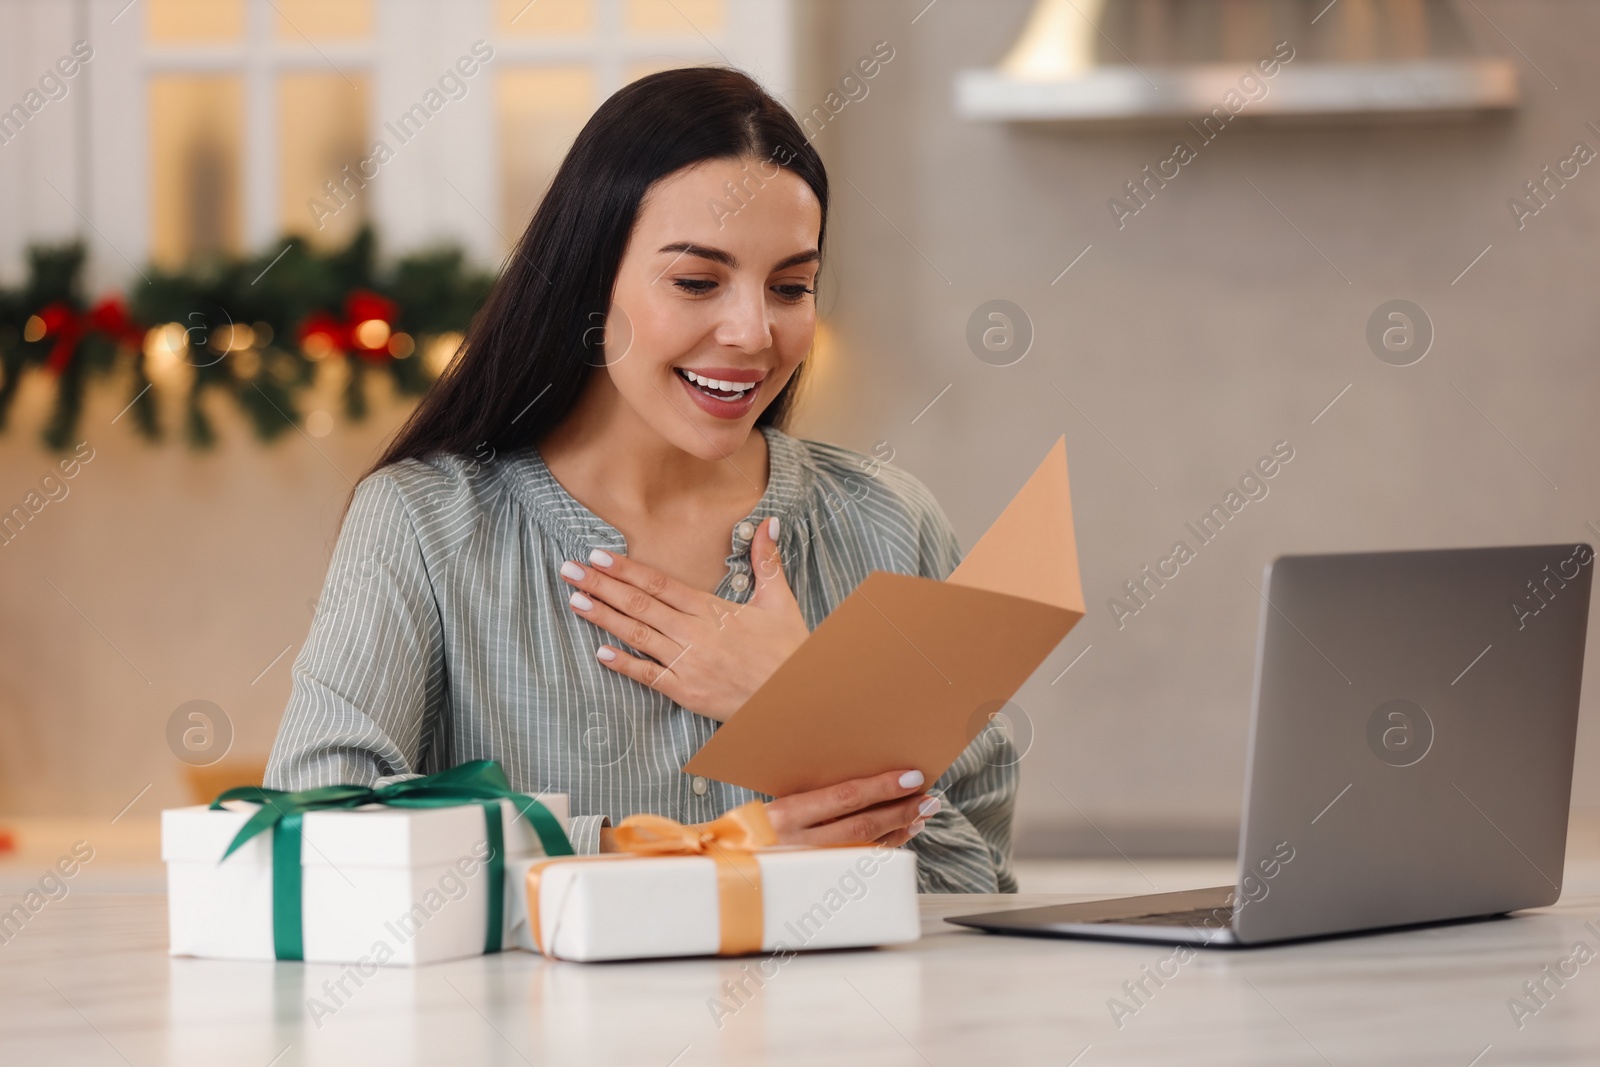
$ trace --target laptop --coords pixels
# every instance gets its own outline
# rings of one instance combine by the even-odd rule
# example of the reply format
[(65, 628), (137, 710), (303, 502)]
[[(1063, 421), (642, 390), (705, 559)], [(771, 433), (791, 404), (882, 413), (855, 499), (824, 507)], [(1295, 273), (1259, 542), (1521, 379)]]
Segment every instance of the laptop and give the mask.
[(1508, 547), (1281, 556), (1265, 568), (1237, 876), (1233, 886), (950, 917), (952, 923), (1002, 934), (1244, 946), (1496, 915), (1552, 904), (1560, 897), (1594, 551), (1587, 543)]

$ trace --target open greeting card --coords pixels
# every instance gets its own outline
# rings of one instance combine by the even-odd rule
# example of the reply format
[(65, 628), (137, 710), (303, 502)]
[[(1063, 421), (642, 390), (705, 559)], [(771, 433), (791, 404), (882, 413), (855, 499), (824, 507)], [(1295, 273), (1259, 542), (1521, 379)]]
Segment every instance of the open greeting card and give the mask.
[(897, 769), (919, 769), (931, 784), (955, 761), (1085, 613), (1071, 507), (1064, 437), (945, 581), (874, 570), (812, 633), (803, 644), (685, 766), (685, 771), (779, 796)]

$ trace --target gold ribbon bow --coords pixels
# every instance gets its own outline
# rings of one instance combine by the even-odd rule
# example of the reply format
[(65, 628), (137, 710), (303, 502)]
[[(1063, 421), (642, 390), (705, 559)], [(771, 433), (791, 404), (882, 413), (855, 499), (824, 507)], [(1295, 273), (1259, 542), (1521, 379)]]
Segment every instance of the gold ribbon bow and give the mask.
[[(642, 856), (708, 856), (716, 863), (720, 924), (719, 956), (737, 956), (761, 951), (764, 927), (760, 866), (754, 853), (777, 843), (777, 835), (769, 823), (763, 801), (751, 801), (706, 824), (684, 824), (663, 816), (641, 813), (626, 818), (615, 830), (614, 839), (619, 852)], [(544, 869), (554, 864), (604, 858), (591, 856), (552, 858), (531, 866), (526, 879), (530, 933), (541, 954), (550, 955), (543, 943), (539, 911), (540, 879)]]

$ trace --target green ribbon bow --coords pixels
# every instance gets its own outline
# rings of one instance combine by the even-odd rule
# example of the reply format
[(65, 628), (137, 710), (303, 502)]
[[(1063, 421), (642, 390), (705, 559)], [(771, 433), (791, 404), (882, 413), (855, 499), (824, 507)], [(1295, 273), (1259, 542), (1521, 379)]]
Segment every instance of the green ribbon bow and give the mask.
[(439, 773), (373, 788), (354, 785), (336, 785), (290, 792), (255, 786), (236, 787), (221, 793), (209, 807), (218, 811), (226, 800), (250, 800), (261, 805), (234, 837), (222, 860), (263, 831), (272, 830), (274, 956), (281, 960), (303, 960), (303, 927), (302, 828), (305, 812), (350, 809), (371, 803), (404, 808), (441, 808), (476, 803), (483, 808), (487, 835), (488, 917), (484, 953), (498, 952), (502, 948), (504, 896), (504, 856), (501, 799), (511, 799), (536, 832), (547, 856), (571, 856), (575, 851), (555, 816), (540, 801), (512, 790), (502, 768), (492, 760), (475, 760)]

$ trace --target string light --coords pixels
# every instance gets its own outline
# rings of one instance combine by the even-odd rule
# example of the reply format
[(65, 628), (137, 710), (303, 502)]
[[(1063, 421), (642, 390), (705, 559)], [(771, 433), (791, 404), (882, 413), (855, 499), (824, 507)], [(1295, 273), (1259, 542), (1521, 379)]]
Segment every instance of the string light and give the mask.
[(436, 377), (444, 373), (456, 355), (464, 338), (460, 332), (447, 332), (437, 335), (429, 340), (424, 355), (425, 366), (430, 373)]
[(380, 350), (386, 347), (390, 338), (390, 328), (387, 322), (380, 319), (368, 319), (359, 323), (355, 329), (354, 336), (359, 346), (370, 351)]

